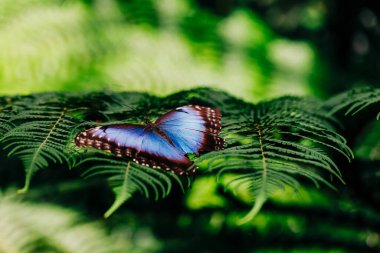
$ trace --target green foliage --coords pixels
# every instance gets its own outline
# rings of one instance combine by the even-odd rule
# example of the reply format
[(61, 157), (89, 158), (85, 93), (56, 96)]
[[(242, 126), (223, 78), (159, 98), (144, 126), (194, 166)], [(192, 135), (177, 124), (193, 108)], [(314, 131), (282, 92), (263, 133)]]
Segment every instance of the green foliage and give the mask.
[[(225, 16), (215, 15), (199, 6), (192, 0), (175, 1), (169, 0), (128, 0), (89, 1), (33, 0), (1, 0), (0, 5), (0, 32), (2, 36), (0, 43), (0, 92), (10, 94), (51, 90), (72, 91), (102, 90), (106, 87), (113, 90), (143, 91), (163, 95), (200, 85), (221, 88), (233, 94), (246, 99), (268, 98), (285, 94), (308, 94), (309, 90), (304, 84), (309, 83), (313, 72), (320, 72), (316, 55), (311, 45), (278, 38), (258, 16), (246, 9), (238, 9)], [(280, 52), (280, 57), (273, 57)]]
[[(369, 87), (364, 88), (354, 89), (342, 93), (332, 98), (324, 104), (326, 108), (330, 109), (330, 114), (334, 114), (340, 111), (345, 110), (345, 115), (354, 115), (371, 106), (380, 103), (380, 89), (373, 88)], [(380, 110), (378, 110), (377, 119), (380, 119)]]
[(21, 97), (18, 106), (23, 109), (18, 111), (9, 110), (5, 117), (6, 123), (4, 129), (11, 127), (1, 138), (2, 144), (8, 155), (16, 157), (23, 161), (26, 173), (26, 184), (20, 192), (27, 191), (31, 178), (36, 171), (47, 168), (54, 164), (65, 164), (68, 168), (79, 165), (86, 171), (85, 176), (100, 176), (107, 177), (116, 196), (114, 204), (105, 215), (107, 217), (136, 192), (141, 192), (147, 197), (153, 195), (155, 199), (168, 196), (175, 181), (183, 190), (190, 179), (181, 178), (161, 170), (157, 170), (137, 165), (127, 159), (120, 159), (104, 152), (83, 148), (76, 148), (73, 142), (75, 134), (82, 130), (84, 126), (97, 125), (87, 120), (98, 121), (108, 124), (119, 122), (140, 123), (144, 115), (153, 120), (168, 110), (181, 105), (196, 104), (219, 108), (223, 115), (223, 127), (221, 135), (225, 137), (227, 144), (225, 150), (208, 153), (194, 160), (201, 172), (208, 169), (212, 173), (216, 172), (217, 176), (232, 175), (232, 180), (224, 186), (234, 185), (243, 190), (254, 202), (252, 210), (242, 221), (246, 222), (254, 217), (268, 198), (286, 186), (298, 188), (300, 178), (308, 178), (318, 186), (320, 182), (333, 188), (335, 183), (329, 182), (325, 176), (333, 175), (343, 181), (334, 159), (336, 155), (342, 155), (349, 159), (353, 156), (343, 137), (337, 133), (337, 121), (322, 108), (323, 103), (314, 99), (291, 97), (284, 97), (252, 105), (230, 96), (223, 92), (203, 88), (178, 93), (164, 98), (155, 97), (140, 93), (92, 93), (76, 95), (67, 95), (59, 93), (36, 94), (28, 97)]
[[(274, 98), (288, 94), (327, 96), (364, 82), (378, 82), (378, 15), (369, 3), (356, 2), (345, 8), (345, 2), (331, 5), (328, 1), (287, 2), (269, 1), (82, 0), (78, 1), (46, 0), (0, 0), (0, 94), (26, 94), (48, 90), (75, 91), (103, 91), (88, 94), (46, 93), (24, 96), (0, 96), (0, 188), (5, 189), (23, 184), (23, 166), (26, 177), (21, 193), (30, 188), (27, 194), (12, 196), (0, 194), (0, 252), (271, 252), (380, 252), (380, 191), (380, 126), (379, 89), (364, 88), (347, 91), (324, 102), (306, 98), (288, 97)], [(197, 104), (219, 108), (223, 113), (223, 137), (227, 140), (226, 150), (206, 154), (194, 159), (199, 168), (194, 178), (180, 177), (164, 171), (151, 169), (97, 150), (75, 147), (73, 140), (77, 133), (91, 126), (116, 123), (141, 123), (143, 115), (153, 120), (174, 107), (186, 104)], [(257, 104), (246, 103), (223, 92), (207, 89), (184, 91), (162, 98), (150, 94), (165, 96), (170, 93), (199, 85), (219, 87), (250, 102), (271, 99)], [(105, 216), (113, 215), (111, 219), (88, 223), (82, 218), (97, 219), (111, 205)], [(107, 92), (105, 86), (112, 90), (145, 91), (150, 93)], [(128, 208), (118, 208), (128, 199)], [(158, 200), (148, 202), (143, 196)], [(119, 244), (130, 238), (131, 243)]]
[(79, 123), (71, 114), (74, 111), (68, 106), (72, 106), (65, 97), (59, 94), (44, 94), (36, 96), (34, 100), (29, 100), (23, 101), (24, 103), (22, 110), (13, 113), (7, 120), (8, 124), (13, 128), (6, 132), (0, 139), (4, 146), (4, 149), (9, 150), (8, 155), (17, 157), (23, 161), (26, 174), (24, 187), (18, 191), (23, 194), (28, 190), (32, 176), (36, 172), (41, 169), (47, 168), (51, 163), (66, 163), (70, 168), (73, 161), (71, 160), (74, 156), (70, 153), (74, 152), (67, 142), (70, 131)]
[(103, 153), (83, 159), (80, 164), (86, 165), (89, 163), (95, 165), (90, 165), (84, 174), (85, 175), (94, 176), (105, 175), (108, 177), (110, 185), (115, 193), (115, 200), (113, 204), (104, 215), (106, 219), (136, 192), (143, 194), (148, 199), (153, 192), (154, 199), (156, 200), (166, 197), (171, 191), (173, 181), (177, 181), (182, 188), (183, 184), (177, 175), (169, 172), (156, 170), (120, 159), (119, 159), (112, 155), (107, 156)]
[(299, 184), (296, 178), (303, 177), (310, 179), (318, 186), (319, 181), (333, 188), (331, 184), (323, 178), (323, 170), (335, 176), (342, 181), (341, 175), (330, 155), (336, 151), (350, 160), (352, 154), (343, 137), (338, 134), (334, 125), (336, 123), (332, 117), (326, 116), (327, 112), (321, 109), (322, 103), (314, 100), (291, 97), (284, 97), (259, 104), (246, 111), (242, 111), (237, 115), (232, 115), (224, 119), (224, 131), (228, 145), (225, 150), (204, 155), (198, 162), (207, 161), (208, 167), (211, 171), (217, 170), (219, 175), (232, 173), (235, 177), (228, 185), (236, 185), (235, 190), (244, 186), (248, 191), (251, 198), (255, 200), (253, 207), (246, 217), (240, 221), (244, 223), (252, 219), (258, 212), (267, 199), (274, 193), (288, 186), (296, 189)]
[[(354, 144), (352, 148), (358, 157), (367, 160), (377, 160), (379, 157), (380, 135), (379, 128), (379, 122), (375, 120), (375, 114), (378, 121), (380, 118), (380, 89), (368, 87), (361, 88), (358, 88), (344, 92), (330, 99), (324, 104), (324, 108), (329, 111), (329, 115), (335, 115), (342, 118), (342, 122), (350, 129), (361, 133), (357, 136), (352, 136), (354, 137), (352, 141)], [(355, 127), (361, 129), (360, 131), (355, 130)], [(356, 123), (360, 120), (360, 124)], [(353, 121), (348, 119), (353, 118)]]
[(51, 252), (84, 253), (97, 252), (101, 253), (120, 252), (124, 252), (131, 246), (121, 241), (115, 243), (115, 238), (108, 236), (101, 224), (87, 222), (75, 211), (52, 205), (31, 203), (18, 201), (16, 197), (9, 194), (3, 195), (0, 191), (0, 224), (1, 228), (0, 235), (0, 252), (16, 252), (20, 253), (43, 252)]

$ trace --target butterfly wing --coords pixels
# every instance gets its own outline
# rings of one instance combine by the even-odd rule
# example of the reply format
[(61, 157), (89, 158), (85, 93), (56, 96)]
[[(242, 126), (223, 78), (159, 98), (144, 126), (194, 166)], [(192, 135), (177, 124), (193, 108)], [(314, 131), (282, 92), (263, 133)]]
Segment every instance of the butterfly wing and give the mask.
[(224, 145), (224, 139), (218, 136), (221, 129), (221, 114), (219, 110), (195, 105), (189, 105), (187, 106), (179, 107), (158, 118), (155, 123), (157, 127), (167, 135), (172, 141), (175, 146), (185, 154), (198, 154), (201, 152), (205, 152), (222, 149)]
[(100, 126), (92, 128), (80, 133), (76, 137), (76, 145), (80, 147), (92, 147), (104, 150), (106, 151), (110, 151), (120, 157), (123, 156), (133, 157), (139, 149), (141, 145), (142, 138), (144, 131), (144, 127), (139, 125), (129, 124), (122, 125), (118, 124), (116, 125), (104, 126)]
[(161, 135), (155, 130), (142, 125), (128, 124), (115, 124), (115, 125), (95, 127), (87, 130), (78, 134), (76, 138), (76, 145), (80, 147), (93, 147), (111, 152), (120, 157), (131, 157), (136, 163), (155, 168), (160, 168), (173, 171), (178, 174), (188, 173), (193, 171), (187, 171), (190, 166), (191, 168), (192, 162), (187, 157), (174, 146), (165, 137)]

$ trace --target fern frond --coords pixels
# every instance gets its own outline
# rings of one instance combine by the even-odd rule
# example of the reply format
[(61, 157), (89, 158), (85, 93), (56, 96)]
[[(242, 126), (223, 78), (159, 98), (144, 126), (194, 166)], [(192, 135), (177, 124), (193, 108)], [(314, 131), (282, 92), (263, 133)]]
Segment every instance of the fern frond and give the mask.
[(230, 185), (245, 186), (255, 203), (251, 211), (243, 221), (247, 221), (253, 217), (272, 194), (286, 186), (297, 188), (300, 178), (310, 179), (317, 187), (321, 183), (333, 188), (333, 184), (325, 179), (325, 175), (332, 175), (343, 182), (340, 172), (334, 161), (334, 156), (341, 155), (350, 160), (353, 156), (351, 151), (347, 146), (345, 138), (338, 134), (339, 122), (328, 112), (320, 101), (308, 98), (284, 97), (253, 105), (235, 98), (223, 92), (205, 88), (200, 88), (177, 93), (164, 98), (149, 96), (144, 93), (116, 93), (112, 92), (71, 95), (60, 93), (51, 93), (37, 94), (30, 97), (31, 103), (25, 104), (17, 113), (7, 114), (6, 121), (13, 124), (12, 129), (8, 128), (1, 140), (10, 155), (18, 157), (24, 162), (26, 173), (25, 185), (21, 192), (26, 191), (29, 186), (31, 177), (35, 172), (48, 166), (52, 163), (74, 165), (77, 153), (88, 151), (78, 164), (87, 168), (86, 176), (102, 175), (109, 179), (116, 196), (115, 202), (104, 216), (109, 216), (137, 191), (148, 197), (153, 195), (155, 199), (167, 196), (175, 180), (183, 189), (185, 184), (176, 176), (161, 170), (144, 167), (101, 151), (74, 148), (73, 137), (82, 125), (94, 125), (91, 121), (85, 124), (83, 120), (97, 121), (96, 125), (109, 124), (116, 122), (139, 123), (143, 115), (153, 120), (169, 109), (188, 104), (197, 104), (221, 109), (223, 116), (223, 126), (221, 136), (226, 139), (226, 149), (205, 154), (193, 160), (201, 169), (208, 166), (210, 171), (217, 171), (217, 178), (232, 174), (235, 178)]
[(252, 219), (258, 212), (269, 197), (275, 192), (289, 186), (296, 189), (299, 184), (297, 178), (303, 177), (309, 179), (318, 186), (322, 183), (334, 189), (334, 186), (323, 178), (323, 172), (333, 175), (343, 182), (340, 172), (331, 155), (333, 150), (350, 160), (352, 156), (352, 152), (346, 144), (345, 139), (336, 132), (338, 125), (336, 120), (321, 109), (321, 103), (315, 100), (290, 97), (284, 97), (279, 99), (261, 103), (247, 111), (225, 118), (223, 130), (228, 146), (224, 150), (207, 154), (198, 159), (196, 163), (200, 164), (207, 162), (209, 170), (218, 172), (218, 178), (226, 174), (234, 175), (234, 179), (226, 186), (236, 185), (235, 190), (245, 185), (245, 189), (255, 201), (251, 211), (239, 222), (244, 223)]
[(108, 155), (98, 151), (96, 154), (83, 159), (78, 165), (84, 165), (89, 168), (83, 174), (85, 178), (102, 175), (107, 177), (116, 197), (114, 202), (110, 208), (105, 212), (104, 217), (106, 218), (111, 215), (136, 192), (145, 195), (146, 198), (153, 196), (155, 200), (166, 197), (171, 191), (174, 182), (177, 182), (180, 187), (184, 191), (185, 186), (181, 179), (176, 175), (167, 171), (154, 169), (139, 165), (123, 159), (116, 158), (112, 155)]
[(16, 115), (13, 116), (8, 120), (16, 126), (3, 135), (1, 141), (4, 145), (4, 149), (9, 150), (8, 155), (17, 157), (23, 161), (26, 174), (24, 187), (18, 191), (22, 193), (27, 191), (29, 187), (31, 179), (34, 173), (49, 166), (50, 163), (60, 164), (65, 163), (70, 166), (73, 162), (73, 149), (68, 146), (68, 139), (70, 131), (78, 124), (78, 120), (72, 117), (68, 108), (63, 105), (59, 106), (43, 104), (41, 105), (33, 105)]
[[(380, 102), (380, 89), (369, 87), (365, 87), (367, 88), (355, 89), (351, 90), (338, 95), (332, 98), (325, 103), (325, 107), (329, 109), (329, 114), (332, 115), (344, 109), (346, 110), (344, 115), (354, 115), (358, 113), (364, 109), (372, 105), (376, 104)], [(380, 117), (380, 106), (378, 106), (377, 109), (379, 111), (377, 115), (378, 120)]]
[(12, 128), (12, 124), (4, 117), (5, 118), (0, 117), (0, 136), (1, 136), (5, 133), (11, 130)]
[(13, 125), (11, 121), (10, 120), (11, 117), (16, 115), (23, 110), (33, 103), (35, 97), (31, 96), (15, 96), (13, 97), (0, 97), (0, 137), (5, 133), (12, 129)]

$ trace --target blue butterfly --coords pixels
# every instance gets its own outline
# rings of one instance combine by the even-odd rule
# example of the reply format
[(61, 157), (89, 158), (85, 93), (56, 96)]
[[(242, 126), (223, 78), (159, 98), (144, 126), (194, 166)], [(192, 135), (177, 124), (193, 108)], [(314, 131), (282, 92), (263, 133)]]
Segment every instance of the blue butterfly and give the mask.
[(195, 105), (187, 105), (172, 110), (158, 118), (154, 123), (148, 120), (145, 125), (131, 124), (117, 124), (106, 126), (100, 126), (86, 130), (78, 134), (75, 139), (77, 147), (92, 147), (112, 152), (119, 157), (130, 157), (135, 162), (145, 166), (170, 170), (178, 175), (187, 174), (191, 174), (195, 172), (195, 167), (193, 163), (187, 156), (189, 154), (194, 154), (198, 157), (200, 153), (223, 149), (224, 143), (224, 139), (218, 136), (221, 130), (221, 114), (219, 110)]

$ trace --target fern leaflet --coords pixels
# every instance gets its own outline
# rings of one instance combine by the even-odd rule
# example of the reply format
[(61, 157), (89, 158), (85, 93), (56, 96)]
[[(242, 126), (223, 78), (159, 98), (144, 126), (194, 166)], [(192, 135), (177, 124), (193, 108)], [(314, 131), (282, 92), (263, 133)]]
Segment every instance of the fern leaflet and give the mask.
[(147, 198), (153, 195), (155, 200), (166, 197), (171, 191), (173, 183), (175, 180), (184, 192), (184, 184), (178, 176), (172, 173), (166, 171), (154, 169), (139, 165), (123, 159), (116, 158), (110, 154), (105, 154), (99, 151), (95, 151), (95, 155), (94, 153), (80, 161), (78, 165), (84, 165), (88, 168), (84, 174), (83, 174), (86, 178), (100, 175), (104, 176), (106, 175), (115, 194), (115, 200), (112, 206), (105, 212), (104, 217), (109, 217), (113, 213), (136, 192), (143, 194)]
[(320, 181), (332, 188), (335, 188), (320, 175), (324, 171), (335, 176), (343, 182), (340, 172), (333, 160), (324, 149), (334, 150), (351, 160), (352, 152), (347, 146), (344, 138), (337, 133), (335, 128), (336, 120), (330, 116), (326, 116), (326, 112), (319, 109), (321, 104), (314, 100), (286, 97), (259, 104), (239, 116), (232, 116), (225, 118), (223, 131), (226, 136), (228, 145), (226, 149), (218, 152), (209, 153), (198, 159), (197, 164), (208, 163), (209, 170), (218, 172), (218, 178), (226, 174), (231, 174), (235, 177), (227, 186), (235, 185), (237, 189), (244, 186), (255, 201), (251, 210), (240, 222), (241, 224), (249, 221), (257, 214), (267, 199), (275, 192), (287, 186), (297, 188), (298, 183), (295, 176), (308, 178), (318, 186)]
[(17, 126), (10, 130), (0, 139), (5, 144), (4, 148), (10, 151), (8, 155), (20, 158), (24, 164), (26, 174), (24, 187), (17, 192), (24, 193), (29, 189), (31, 179), (34, 173), (41, 169), (48, 167), (50, 162), (60, 164), (65, 163), (69, 165), (73, 163), (72, 158), (72, 148), (68, 147), (68, 139), (71, 130), (78, 123), (76, 119), (69, 115), (69, 108), (60, 106), (46, 105), (35, 105), (31, 106), (26, 110), (10, 118), (10, 121)]
[[(345, 92), (331, 99), (324, 104), (326, 108), (330, 109), (329, 113), (332, 115), (346, 108), (345, 115), (350, 115), (348, 114), (354, 115), (358, 113), (364, 109), (372, 105), (380, 103), (380, 89), (373, 88), (367, 87), (368, 88), (355, 89)], [(378, 105), (377, 110), (378, 110), (377, 119), (380, 119), (380, 110)]]

